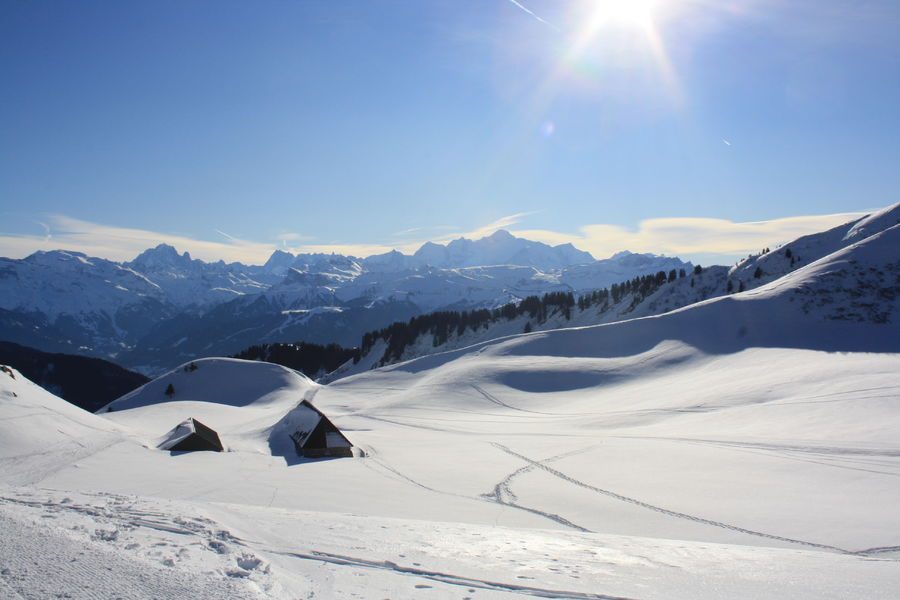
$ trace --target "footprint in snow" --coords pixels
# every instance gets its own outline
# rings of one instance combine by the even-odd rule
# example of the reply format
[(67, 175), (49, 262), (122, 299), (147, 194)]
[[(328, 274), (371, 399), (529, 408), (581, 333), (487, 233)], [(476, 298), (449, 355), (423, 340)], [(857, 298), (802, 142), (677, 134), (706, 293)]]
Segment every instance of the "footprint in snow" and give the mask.
[(225, 575), (232, 578), (245, 578), (249, 577), (250, 573), (248, 571), (238, 568), (233, 568), (225, 570)]
[(236, 558), (236, 563), (238, 568), (249, 572), (250, 571), (258, 570), (264, 573), (268, 573), (269, 567), (261, 559), (251, 554), (245, 554)]

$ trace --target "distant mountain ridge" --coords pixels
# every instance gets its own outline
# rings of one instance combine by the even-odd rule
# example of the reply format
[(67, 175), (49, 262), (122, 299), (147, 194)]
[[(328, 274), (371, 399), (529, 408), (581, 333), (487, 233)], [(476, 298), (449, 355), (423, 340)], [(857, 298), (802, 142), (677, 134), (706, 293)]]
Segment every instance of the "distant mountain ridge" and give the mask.
[(130, 261), (121, 263), (63, 250), (38, 252), (20, 260), (0, 258), (0, 338), (51, 352), (78, 353), (115, 360), (127, 366), (151, 373), (200, 356), (233, 354), (252, 344), (284, 341), (355, 346), (363, 333), (418, 314), (445, 309), (493, 308), (532, 295), (599, 288), (622, 279), (690, 265), (676, 258), (625, 253), (600, 261), (568, 244), (553, 246), (516, 237), (502, 230), (475, 241), (461, 238), (444, 245), (426, 242), (413, 256), (394, 251), (364, 258), (334, 254), (292, 254), (278, 249), (263, 265), (201, 261), (164, 243), (146, 250)]

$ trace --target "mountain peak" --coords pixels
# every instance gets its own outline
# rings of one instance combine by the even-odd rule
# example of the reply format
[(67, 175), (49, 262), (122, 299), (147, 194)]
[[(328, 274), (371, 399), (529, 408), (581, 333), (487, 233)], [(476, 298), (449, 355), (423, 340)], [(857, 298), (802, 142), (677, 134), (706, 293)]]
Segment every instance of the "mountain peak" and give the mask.
[(459, 268), (477, 266), (510, 265), (532, 267), (546, 271), (558, 269), (573, 265), (590, 263), (595, 261), (590, 254), (577, 249), (571, 244), (562, 244), (554, 247), (541, 242), (520, 238), (504, 229), (500, 229), (487, 236), (474, 240), (462, 237), (449, 242), (446, 246), (430, 242), (423, 244), (413, 257), (422, 264), (442, 268)]
[(291, 253), (281, 250), (276, 249), (264, 265), (264, 269), (271, 272), (283, 272), (294, 262), (296, 257)]
[(493, 233), (485, 238), (481, 239), (489, 239), (495, 241), (522, 239), (516, 237), (508, 231), (504, 229), (499, 229)]
[(179, 255), (176, 248), (168, 244), (160, 243), (156, 247), (145, 250), (132, 261), (132, 264), (143, 267), (172, 266), (184, 266), (190, 264), (192, 260), (190, 255), (186, 250), (183, 254)]

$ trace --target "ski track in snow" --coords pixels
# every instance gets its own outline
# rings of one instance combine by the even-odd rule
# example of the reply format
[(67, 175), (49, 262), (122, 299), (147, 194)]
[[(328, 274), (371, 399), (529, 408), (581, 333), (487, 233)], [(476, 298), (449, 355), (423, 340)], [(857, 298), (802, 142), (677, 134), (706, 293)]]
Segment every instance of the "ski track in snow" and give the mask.
[[(893, 477), (900, 477), (900, 473), (838, 463), (837, 460), (847, 463), (867, 465), (878, 465), (882, 463), (850, 458), (854, 457), (893, 457), (900, 456), (900, 451), (885, 449), (869, 449), (790, 445), (722, 440), (712, 440), (697, 438), (687, 438), (652, 436), (612, 436), (624, 439), (644, 439), (690, 443), (717, 446), (750, 453), (768, 456), (776, 456), (781, 459), (820, 465), (832, 468), (851, 470)], [(821, 456), (821, 461), (803, 455)], [(889, 466), (894, 463), (885, 463)]]
[(601, 594), (539, 588), (472, 578), (400, 565), (391, 561), (375, 561), (347, 556), (315, 551), (311, 553), (268, 551), (304, 560), (318, 561), (340, 566), (349, 566), (389, 571), (397, 574), (419, 577), (451, 585), (502, 592), (506, 592), (535, 597), (571, 600), (635, 600), (631, 598)]
[[(517, 477), (534, 470), (536, 466), (532, 464), (528, 464), (507, 475), (504, 479), (497, 483), (491, 492), (487, 494), (482, 494), (482, 497), (498, 504), (522, 510), (538, 515), (579, 531), (588, 533), (592, 531), (576, 524), (558, 514), (537, 509), (519, 504), (517, 495), (511, 489), (512, 481)], [(549, 457), (540, 462), (544, 464), (593, 450), (597, 446), (590, 446)]]
[[(527, 465), (506, 476), (503, 480), (496, 485), (491, 493), (476, 497), (437, 489), (414, 479), (377, 457), (377, 449), (366, 447), (367, 461), (363, 463), (367, 468), (373, 469), (371, 462), (411, 484), (434, 493), (476, 501), (489, 502), (528, 512), (550, 520), (567, 527), (583, 532), (590, 532), (590, 530), (572, 522), (560, 515), (518, 504), (515, 494), (510, 490), (509, 485), (513, 478), (533, 469), (532, 465)], [(547, 461), (553, 461), (589, 450), (591, 447), (548, 458)]]
[(511, 410), (533, 414), (549, 416), (573, 416), (564, 414), (543, 412), (529, 410), (513, 406), (502, 401), (487, 392), (477, 384), (471, 383), (469, 385), (485, 399), (492, 403)]
[(738, 526), (676, 511), (657, 506), (582, 482), (545, 464), (545, 462), (532, 459), (498, 443), (492, 443), (495, 447), (532, 465), (558, 478), (577, 486), (611, 498), (654, 511), (665, 515), (725, 529), (749, 535), (836, 552), (843, 554), (864, 556), (870, 553), (892, 553), (900, 547), (886, 547), (860, 550), (854, 551), (830, 545), (785, 537), (752, 530)]
[(873, 449), (846, 447), (784, 444), (780, 444), (695, 438), (662, 437), (646, 436), (613, 436), (628, 439), (651, 439), (715, 445), (719, 446), (760, 449), (764, 450), (798, 452), (803, 453), (830, 455), (840, 455), (886, 457), (900, 457), (900, 450), (884, 448), (871, 448)]

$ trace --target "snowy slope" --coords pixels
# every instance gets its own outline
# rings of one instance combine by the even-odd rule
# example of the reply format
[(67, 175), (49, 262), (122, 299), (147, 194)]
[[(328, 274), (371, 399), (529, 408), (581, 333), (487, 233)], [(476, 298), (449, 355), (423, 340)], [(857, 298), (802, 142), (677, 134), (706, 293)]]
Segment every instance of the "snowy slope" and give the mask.
[(802, 266), (809, 264), (871, 236), (888, 229), (900, 223), (900, 202), (859, 219), (820, 233), (801, 237), (774, 250), (760, 255), (749, 257), (732, 268), (728, 274), (736, 289), (742, 281), (747, 290), (769, 282)]
[[(188, 418), (195, 418), (215, 430), (227, 450), (284, 456), (289, 447), (282, 443), (289, 440), (274, 439), (272, 432), (285, 417), (304, 400), (311, 400), (319, 387), (301, 373), (274, 364), (233, 359), (202, 359), (192, 363), (194, 368), (184, 365), (152, 381), (104, 407), (99, 413), (150, 440), (153, 447), (158, 446), (164, 434)], [(165, 393), (170, 384), (175, 392), (170, 396)]]
[[(607, 324), (518, 335), (369, 371), (321, 387), (278, 366), (227, 360), (198, 361), (196, 372), (175, 371), (112, 404), (113, 412), (85, 416), (142, 440), (163, 434), (183, 416), (194, 416), (219, 430), (230, 452), (174, 455), (138, 443), (98, 444), (78, 457), (56, 456), (52, 469), (35, 469), (24, 488), (5, 466), (16, 463), (21, 472), (45, 459), (38, 450), (16, 451), (0, 472), (0, 521), (12, 534), (2, 551), (44, 561), (27, 539), (57, 540), (63, 534), (84, 544), (89, 556), (111, 555), (141, 569), (168, 567), (173, 577), (196, 573), (274, 598), (323, 597), (461, 598), (557, 597), (570, 598), (894, 598), (900, 574), (900, 328), (895, 291), (900, 226), (865, 237), (776, 280), (746, 292), (711, 299), (661, 315)], [(268, 445), (274, 425), (304, 396), (316, 403), (366, 455), (354, 458), (293, 463)], [(25, 597), (40, 597), (36, 579), (18, 559), (0, 573), (0, 584)], [(77, 583), (99, 581), (96, 572), (69, 570), (70, 546), (62, 539), (50, 560), (80, 598)], [(24, 416), (0, 404), (0, 424)], [(34, 431), (51, 435), (57, 416)], [(21, 383), (6, 376), (0, 392)], [(170, 382), (176, 390), (173, 399), (163, 393)]]
[[(274, 597), (414, 597), (427, 593), (436, 597), (501, 597), (754, 598), (789, 594), (797, 598), (892, 597), (900, 566), (896, 559), (900, 462), (895, 405), (900, 359), (897, 354), (836, 354), (815, 350), (750, 348), (733, 354), (708, 354), (681, 342), (660, 342), (637, 354), (629, 323), (520, 336), (470, 352), (431, 357), (353, 377), (319, 389), (314, 399), (369, 457), (291, 465), (254, 447), (234, 448), (242, 418), (230, 422), (232, 452), (177, 456), (141, 447), (109, 448), (33, 482), (43, 488), (92, 490), (89, 495), (18, 488), (1, 490), (0, 510), (7, 518), (47, 527), (79, 527), (96, 533), (90, 543), (127, 560), (169, 565), (175, 575), (202, 567), (225, 581), (238, 576)], [(148, 429), (168, 403), (161, 388), (168, 380), (194, 412), (208, 408), (207, 420), (234, 411), (281, 409), (311, 385), (280, 368), (229, 361), (202, 361), (193, 374), (173, 374), (121, 401), (109, 417), (128, 427)], [(638, 322), (659, 322), (658, 339), (670, 338), (680, 325), (668, 315)]]
[(125, 436), (121, 429), (107, 420), (87, 412), (51, 394), (27, 379), (14, 369), (3, 366), (0, 370), (0, 409), (2, 413), (0, 420), (0, 463), (3, 473), (2, 482), (25, 483), (45, 476), (58, 468), (70, 465), (72, 461), (124, 440)]
[[(812, 263), (892, 229), (900, 220), (900, 203), (831, 230), (800, 238), (772, 252), (749, 258), (733, 268), (715, 266), (697, 270), (687, 269), (688, 276), (669, 281), (648, 297), (641, 299), (627, 294), (618, 302), (598, 307), (573, 308), (568, 319), (559, 310), (543, 321), (524, 316), (492, 323), (484, 329), (466, 330), (462, 335), (452, 332), (446, 342), (435, 347), (432, 334), (422, 335), (404, 350), (401, 360), (453, 350), (523, 332), (527, 327), (530, 332), (594, 325), (665, 313), (713, 298), (756, 288)], [(895, 231), (885, 241), (878, 243), (875, 254), (864, 258), (865, 264), (825, 276), (815, 290), (807, 289), (800, 291), (805, 309), (823, 308), (826, 303), (834, 304), (828, 318), (874, 321), (889, 320), (895, 309), (892, 304), (897, 297), (898, 244)], [(668, 271), (681, 269), (679, 260), (623, 252), (608, 260), (567, 270), (559, 280), (567, 282), (571, 288), (578, 289), (580, 277), (590, 274), (590, 281), (606, 281), (617, 273), (621, 276), (625, 273), (652, 274), (655, 267), (672, 267)], [(348, 364), (326, 377), (324, 381), (331, 381), (398, 360), (384, 357), (384, 346), (379, 346), (377, 356), (368, 356), (357, 364)]]

